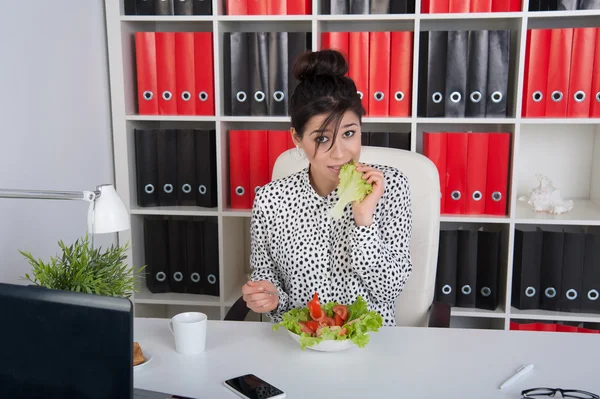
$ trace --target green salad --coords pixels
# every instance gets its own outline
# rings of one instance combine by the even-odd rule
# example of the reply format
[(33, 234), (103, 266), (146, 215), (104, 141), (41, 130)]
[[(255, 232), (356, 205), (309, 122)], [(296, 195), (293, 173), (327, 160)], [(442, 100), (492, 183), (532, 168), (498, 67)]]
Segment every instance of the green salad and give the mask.
[(282, 321), (272, 327), (276, 331), (283, 326), (291, 332), (300, 336), (299, 341), (303, 350), (307, 347), (315, 345), (325, 340), (334, 340), (339, 341), (350, 340), (360, 348), (365, 347), (369, 342), (369, 332), (377, 332), (383, 323), (382, 316), (377, 312), (368, 310), (367, 302), (360, 296), (350, 306), (331, 302), (321, 305), (316, 292), (306, 307), (293, 309), (282, 315)]

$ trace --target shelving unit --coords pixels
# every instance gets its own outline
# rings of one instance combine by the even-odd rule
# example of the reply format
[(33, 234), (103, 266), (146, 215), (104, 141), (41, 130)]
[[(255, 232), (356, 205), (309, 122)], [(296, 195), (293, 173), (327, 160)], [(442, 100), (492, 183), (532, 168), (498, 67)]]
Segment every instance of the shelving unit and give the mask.
[[(417, 115), (420, 35), (414, 34), (413, 61), (412, 116), (404, 118), (363, 118), (363, 130), (368, 131), (383, 127), (392, 130), (410, 130), (412, 151), (422, 152), (423, 131), (508, 131), (512, 134), (508, 211), (507, 216), (463, 215), (442, 215), (441, 224), (454, 225), (498, 226), (503, 230), (501, 276), (501, 304), (496, 311), (467, 308), (452, 308), (452, 325), (480, 328), (509, 329), (510, 321), (523, 319), (565, 321), (600, 322), (600, 315), (536, 311), (520, 311), (511, 306), (510, 299), (515, 226), (544, 224), (600, 226), (600, 119), (525, 119), (521, 115), (527, 28), (600, 26), (600, 10), (578, 11), (448, 14), (421, 14), (418, 0), (415, 14), (357, 15), (320, 15), (320, 0), (313, 0), (313, 15), (277, 16), (223, 16), (223, 0), (213, 0), (214, 16), (124, 16), (122, 0), (106, 0), (106, 14), (116, 181), (116, 189), (131, 210), (132, 230), (119, 234), (119, 242), (132, 242), (132, 252), (128, 260), (137, 266), (145, 263), (142, 223), (144, 215), (215, 216), (219, 223), (220, 297), (185, 294), (152, 294), (144, 288), (134, 298), (137, 314), (167, 317), (175, 312), (190, 308), (206, 311), (213, 318), (223, 318), (229, 308), (239, 296), (249, 270), (249, 233), (250, 211), (229, 209), (227, 130), (238, 127), (249, 129), (288, 129), (289, 117), (224, 116), (222, 44), (224, 31), (312, 31), (312, 50), (320, 49), (320, 31), (359, 31), (512, 29), (508, 111), (508, 118), (428, 118)], [(161, 116), (137, 115), (135, 84), (136, 80), (133, 38), (134, 31), (213, 31), (216, 116)], [(161, 128), (181, 128), (216, 129), (218, 207), (214, 209), (191, 207), (138, 207), (136, 199), (133, 129), (142, 126)], [(566, 199), (575, 199), (573, 212), (556, 216), (536, 213), (520, 198), (536, 185), (535, 173), (548, 175)], [(523, 10), (527, 9), (528, 0), (524, 0)]]

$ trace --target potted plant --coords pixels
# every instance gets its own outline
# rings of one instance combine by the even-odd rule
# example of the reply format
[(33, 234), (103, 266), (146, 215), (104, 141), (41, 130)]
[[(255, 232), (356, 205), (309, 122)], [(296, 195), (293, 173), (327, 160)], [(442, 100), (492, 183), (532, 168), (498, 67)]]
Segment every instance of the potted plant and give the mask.
[(51, 289), (80, 292), (99, 295), (128, 298), (135, 292), (139, 291), (139, 279), (141, 272), (145, 267), (129, 267), (125, 264), (129, 243), (124, 246), (118, 246), (112, 245), (104, 251), (100, 248), (93, 248), (86, 233), (86, 236), (76, 240), (71, 246), (66, 246), (62, 240), (58, 242), (61, 252), (57, 257), (50, 257), (48, 262), (33, 257), (31, 253), (19, 250), (22, 255), (26, 257), (33, 268), (31, 275), (27, 273), (24, 278), (35, 285)]

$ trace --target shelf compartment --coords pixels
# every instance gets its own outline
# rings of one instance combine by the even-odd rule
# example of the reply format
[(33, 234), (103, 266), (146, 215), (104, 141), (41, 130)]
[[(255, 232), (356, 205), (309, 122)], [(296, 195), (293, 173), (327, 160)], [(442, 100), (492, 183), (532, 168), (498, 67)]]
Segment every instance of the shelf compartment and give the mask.
[(220, 306), (220, 298), (206, 295), (201, 295), (181, 293), (152, 293), (143, 285), (138, 293), (135, 293), (134, 298), (134, 302), (137, 304), (180, 305), (214, 306)]
[(595, 201), (582, 199), (584, 200), (573, 200), (573, 209), (569, 212), (561, 214), (555, 215), (544, 212), (537, 212), (525, 201), (518, 200), (516, 206), (516, 223), (527, 224), (572, 225), (596, 226), (600, 225), (600, 207)]
[(451, 307), (451, 316), (456, 317), (467, 317), (490, 318), (496, 318), (503, 319), (507, 316), (505, 310), (503, 306), (499, 306), (495, 311), (488, 310), (475, 308), (471, 308)]
[(133, 206), (130, 210), (131, 215), (157, 215), (180, 216), (217, 216), (218, 212), (218, 208), (206, 208), (190, 206), (169, 206), (145, 207)]

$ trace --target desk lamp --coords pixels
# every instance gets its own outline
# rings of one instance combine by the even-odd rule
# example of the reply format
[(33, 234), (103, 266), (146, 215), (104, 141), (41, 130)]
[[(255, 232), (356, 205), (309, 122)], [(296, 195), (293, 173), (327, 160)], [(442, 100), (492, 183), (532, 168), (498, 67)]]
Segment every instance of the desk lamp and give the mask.
[(91, 234), (111, 233), (130, 229), (130, 222), (127, 208), (112, 185), (98, 185), (95, 191), (58, 191), (38, 190), (0, 189), (0, 198), (41, 199), (68, 200), (80, 200), (90, 202), (88, 210), (88, 229)]

